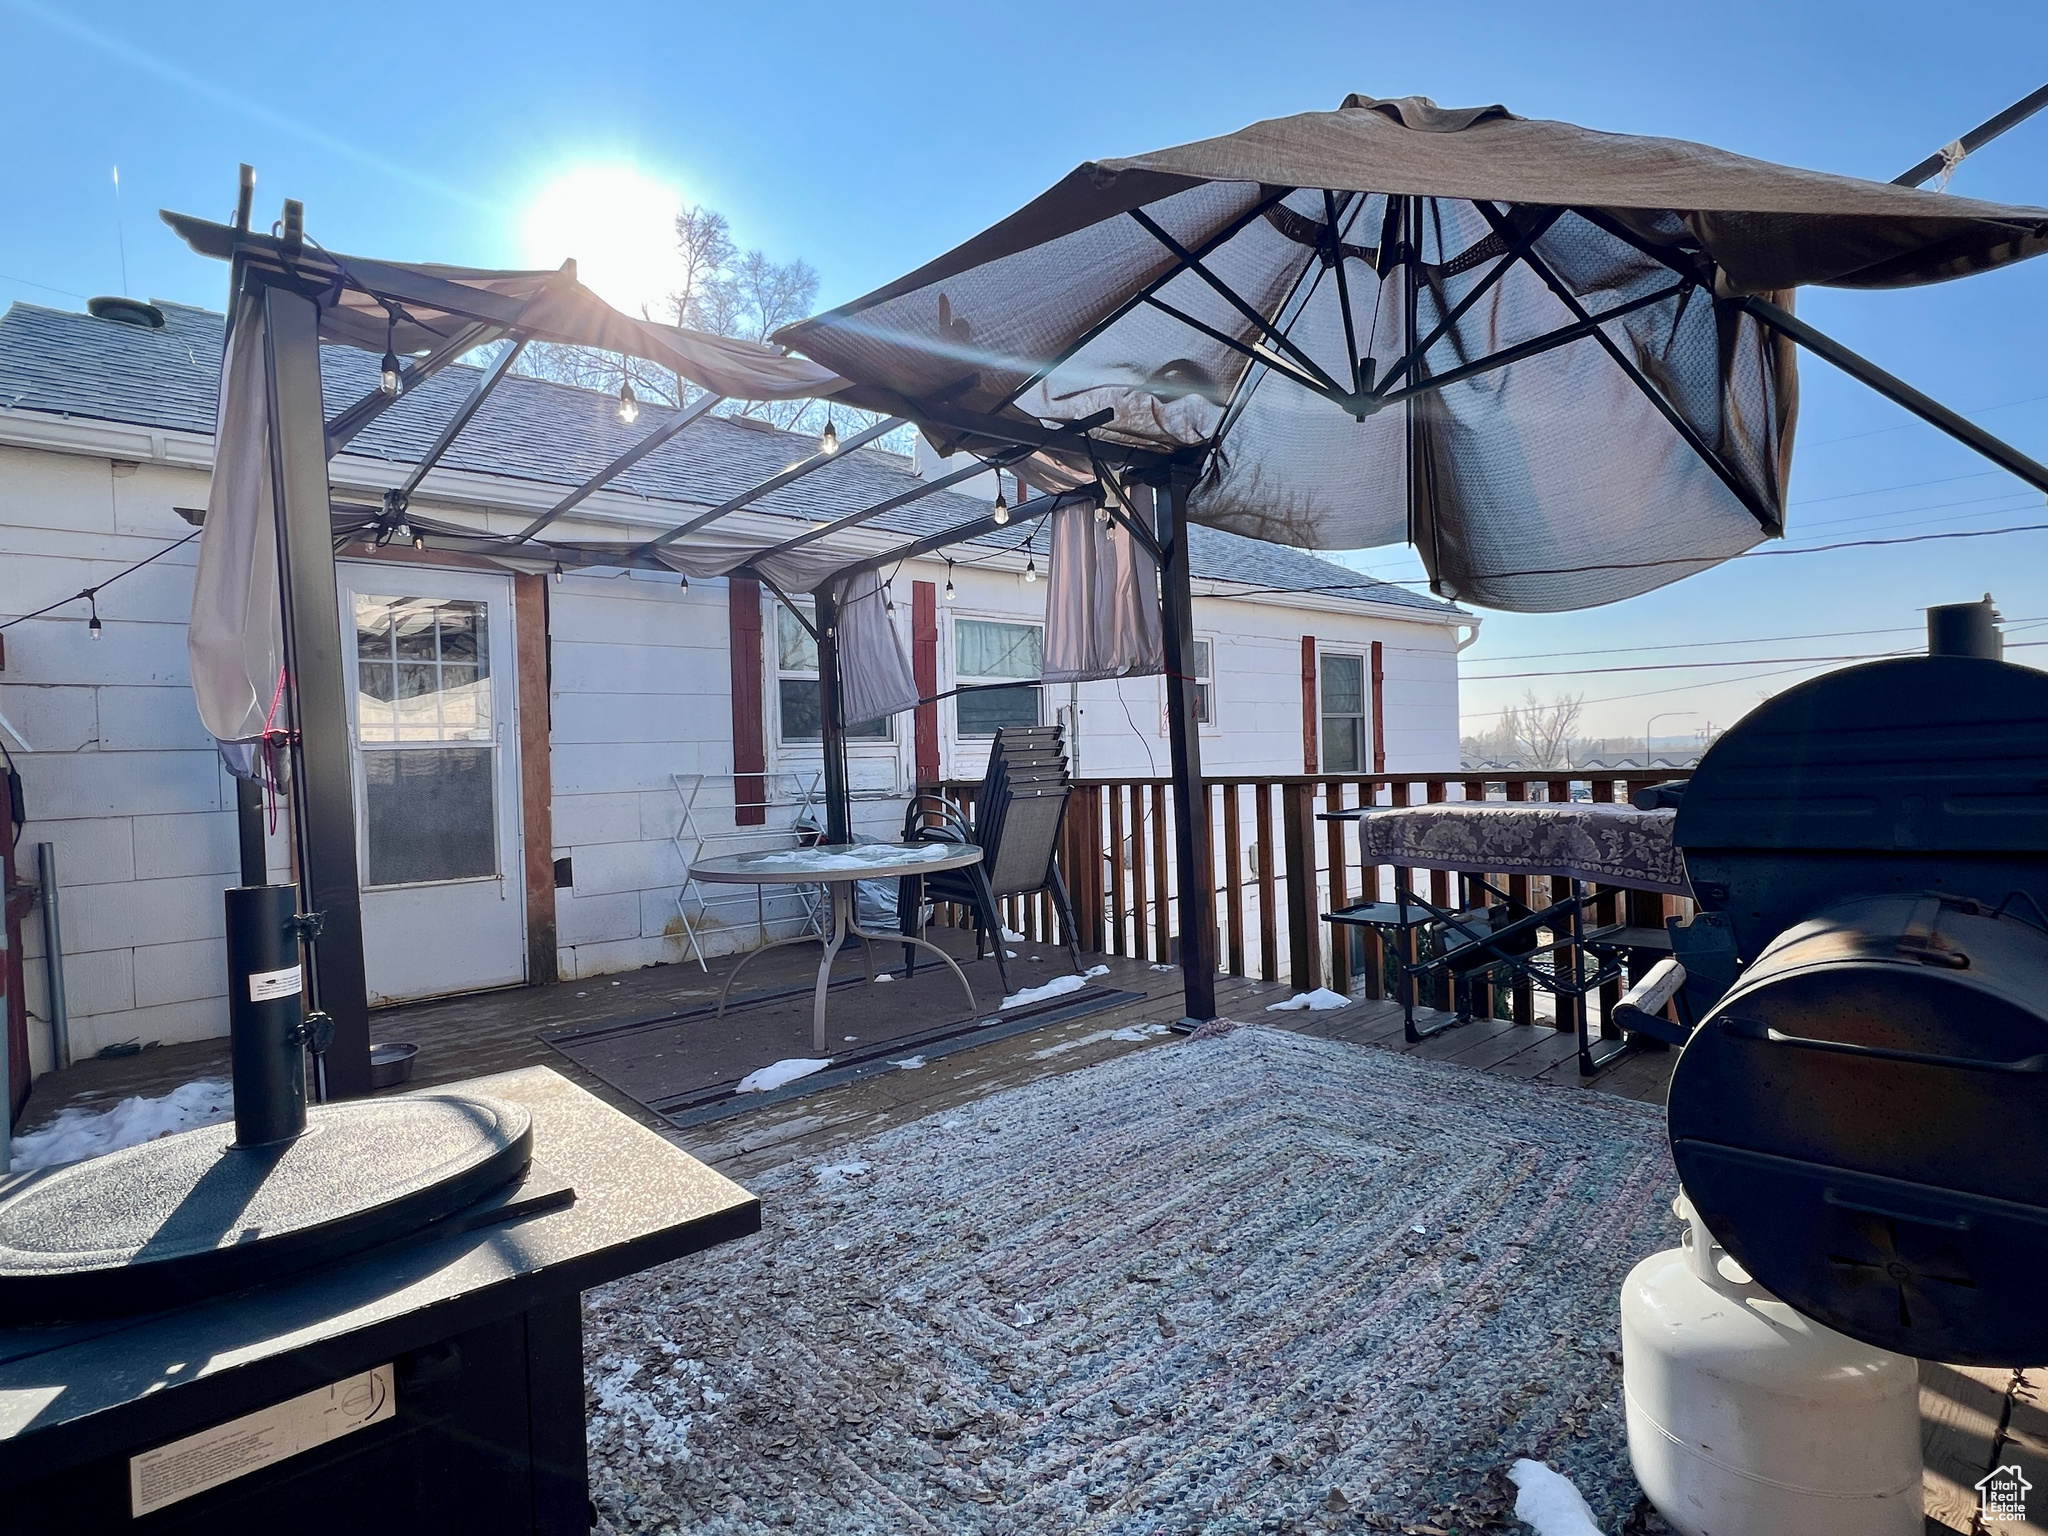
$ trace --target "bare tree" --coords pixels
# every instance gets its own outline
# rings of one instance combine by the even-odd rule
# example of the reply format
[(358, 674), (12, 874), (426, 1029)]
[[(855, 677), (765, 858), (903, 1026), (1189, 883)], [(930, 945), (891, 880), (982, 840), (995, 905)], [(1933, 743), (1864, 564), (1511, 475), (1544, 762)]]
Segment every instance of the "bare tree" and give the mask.
[(1559, 692), (1548, 704), (1539, 702), (1533, 690), (1529, 690), (1522, 705), (1503, 712), (1503, 725), (1510, 724), (1517, 744), (1532, 766), (1545, 768), (1568, 766), (1568, 750), (1572, 734), (1583, 712), (1584, 696)]

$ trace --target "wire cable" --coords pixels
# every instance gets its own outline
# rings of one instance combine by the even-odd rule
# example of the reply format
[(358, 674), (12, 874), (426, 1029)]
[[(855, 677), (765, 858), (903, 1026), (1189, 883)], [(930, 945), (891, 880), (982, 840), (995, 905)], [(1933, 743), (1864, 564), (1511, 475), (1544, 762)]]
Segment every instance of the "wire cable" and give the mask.
[(34, 611), (0, 623), (0, 630), (40, 617), (77, 601), (92, 599), (109, 585), (139, 570), (197, 538), (203, 530), (195, 528), (191, 533), (103, 581)]

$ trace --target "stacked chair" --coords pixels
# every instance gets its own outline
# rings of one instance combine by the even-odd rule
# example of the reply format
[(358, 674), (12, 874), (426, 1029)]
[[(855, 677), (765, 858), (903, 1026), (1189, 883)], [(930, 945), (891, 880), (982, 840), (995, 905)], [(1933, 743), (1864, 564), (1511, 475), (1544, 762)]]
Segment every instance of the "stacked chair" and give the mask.
[[(1066, 802), (1072, 789), (1061, 729), (1057, 726), (998, 729), (972, 816), (940, 794), (917, 795), (905, 816), (904, 840), (973, 843), (984, 849), (981, 863), (900, 882), (898, 906), (901, 933), (916, 934), (926, 902), (952, 902), (968, 908), (974, 919), (977, 961), (985, 942), (992, 946), (1006, 996), (1010, 991), (999, 902), (1004, 897), (1049, 891), (1077, 971), (1082, 967), (1070, 896), (1057, 864), (1056, 849)], [(914, 952), (905, 945), (905, 977), (914, 973)]]

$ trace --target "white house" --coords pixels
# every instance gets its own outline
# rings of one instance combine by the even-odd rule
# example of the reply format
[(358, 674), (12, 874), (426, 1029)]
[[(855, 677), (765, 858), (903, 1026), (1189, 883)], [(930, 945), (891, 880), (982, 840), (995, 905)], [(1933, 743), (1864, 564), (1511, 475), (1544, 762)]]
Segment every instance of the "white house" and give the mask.
[[(814, 655), (775, 597), (750, 580), (690, 581), (633, 569), (526, 574), (406, 545), (339, 552), (344, 657), (360, 681), (353, 718), (367, 969), (378, 1002), (615, 971), (688, 956), (687, 912), (707, 952), (752, 942), (752, 923), (679, 903), (689, 831), (733, 831), (738, 799), (796, 799), (819, 770)], [(0, 631), (0, 734), (24, 774), (28, 820), (20, 847), (56, 846), (73, 1055), (123, 1041), (177, 1041), (226, 1032), (221, 890), (239, 879), (234, 787), (194, 712), (183, 642), (197, 542), (186, 542), (206, 501), (222, 323), (219, 314), (164, 303), (162, 327), (16, 304), (0, 322), (0, 623), (61, 604)], [(1473, 615), (1289, 549), (1200, 528), (1190, 541), (1206, 704), (1202, 752), (1212, 776), (1446, 768), (1458, 763), (1457, 652)], [(966, 694), (872, 728), (849, 744), (858, 828), (891, 836), (916, 782), (981, 774), (989, 735), (1004, 720), (1061, 720), (1084, 778), (1166, 773), (1160, 679)], [(635, 440), (604, 395), (516, 378), (502, 386), (411, 501), (415, 515), (493, 532), (516, 529)], [(890, 590), (921, 680), (933, 690), (1036, 674), (1044, 601), (1044, 539), (1015, 530), (895, 569)], [(813, 446), (756, 422), (700, 420), (556, 526), (566, 535), (663, 530), (765, 478)], [(336, 505), (371, 505), (402, 478), (475, 377), (449, 368), (358, 435), (331, 464)], [(917, 484), (912, 460), (866, 448), (734, 515), (741, 528), (790, 532), (873, 504)], [(942, 491), (858, 531), (876, 553), (985, 512), (986, 500)], [(39, 937), (29, 924), (25, 967), (35, 1069), (51, 1064)], [(343, 351), (325, 359), (330, 409), (363, 393), (372, 361)]]

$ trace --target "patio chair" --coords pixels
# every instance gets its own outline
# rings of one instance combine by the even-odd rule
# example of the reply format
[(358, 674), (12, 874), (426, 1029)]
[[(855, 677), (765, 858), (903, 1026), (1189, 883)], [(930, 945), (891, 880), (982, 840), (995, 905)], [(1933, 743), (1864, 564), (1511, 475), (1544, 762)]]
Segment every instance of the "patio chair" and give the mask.
[[(900, 882), (898, 902), (900, 932), (915, 934), (925, 901), (948, 901), (965, 906), (973, 916), (978, 961), (985, 941), (992, 947), (1005, 995), (1010, 992), (999, 900), (1004, 897), (1049, 891), (1077, 973), (1083, 969), (1072, 905), (1056, 859), (1058, 835), (1071, 786), (1060, 727), (999, 728), (972, 816), (946, 797), (925, 793), (914, 798), (905, 818), (904, 839), (977, 843), (984, 851), (980, 864)], [(915, 954), (906, 946), (904, 976), (914, 975)]]

